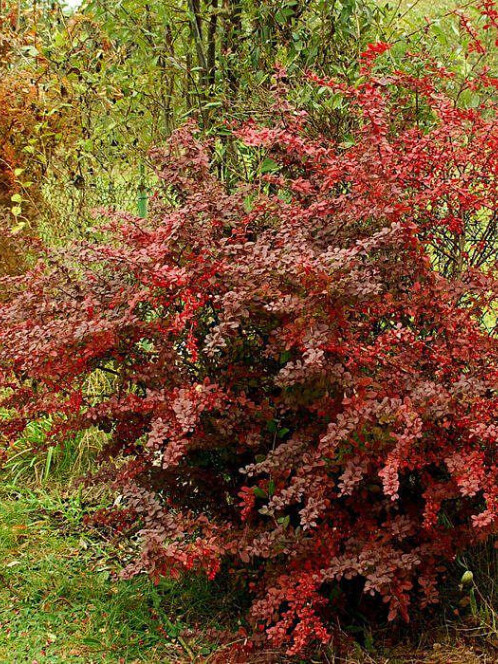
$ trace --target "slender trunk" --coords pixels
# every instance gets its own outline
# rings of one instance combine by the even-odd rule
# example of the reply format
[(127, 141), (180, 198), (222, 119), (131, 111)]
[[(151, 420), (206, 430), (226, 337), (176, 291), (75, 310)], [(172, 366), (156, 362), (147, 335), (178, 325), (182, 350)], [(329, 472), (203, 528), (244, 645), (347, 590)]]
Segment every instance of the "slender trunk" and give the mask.
[[(225, 29), (226, 47), (230, 54), (237, 53), (242, 33), (242, 8), (241, 3), (237, 0), (226, 0), (227, 14), (227, 24)], [(232, 66), (227, 70), (227, 77), (231, 93), (235, 96), (238, 92), (239, 84), (239, 78), (238, 73)], [(232, 61), (237, 61), (237, 58), (232, 58)]]
[(207, 63), (204, 51), (203, 37), (202, 32), (202, 24), (200, 14), (200, 0), (188, 0), (189, 9), (192, 15), (191, 26), (192, 24), (192, 33), (196, 51), (198, 63), (201, 70), (201, 78), (203, 78), (205, 83), (207, 71)]
[(208, 82), (211, 89), (215, 85), (216, 63), (216, 41), (217, 19), (218, 0), (211, 0), (211, 14), (209, 22), (208, 33), (207, 65), (208, 71)]

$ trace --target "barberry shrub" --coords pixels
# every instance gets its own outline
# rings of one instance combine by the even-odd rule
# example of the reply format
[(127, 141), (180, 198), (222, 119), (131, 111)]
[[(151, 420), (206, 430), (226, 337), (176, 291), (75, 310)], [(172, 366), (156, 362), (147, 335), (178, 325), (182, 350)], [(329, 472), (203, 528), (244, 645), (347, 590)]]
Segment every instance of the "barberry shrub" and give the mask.
[[(11, 416), (0, 423), (5, 440), (12, 443), (32, 420), (48, 422), (47, 444), (54, 444), (93, 426), (108, 432), (109, 439), (96, 480), (118, 486), (125, 500), (104, 518), (121, 533), (138, 523), (142, 550), (125, 575), (146, 571), (154, 578), (194, 570), (214, 578), (221, 570), (242, 576), (253, 601), (249, 619), (274, 647), (285, 646), (291, 655), (330, 638), (331, 617), (343, 610), (352, 586), (386, 606), (389, 619), (408, 618), (411, 607), (436, 603), (438, 577), (461, 550), (493, 536), (498, 523), (497, 406), (497, 340), (491, 331), (498, 288), (491, 250), (497, 212), (498, 138), (496, 108), (486, 93), (472, 109), (460, 109), (444, 91), (452, 76), (428, 62), (423, 76), (376, 72), (373, 58), (387, 47), (378, 45), (367, 50), (362, 80), (354, 86), (323, 82), (345, 97), (353, 129), (346, 144), (313, 133), (304, 114), (286, 110), (270, 128), (249, 124), (238, 131), (237, 140), (271, 157), (275, 170), (229, 193), (210, 169), (210, 148), (189, 124), (175, 134), (168, 148), (153, 152), (163, 184), (148, 221), (125, 214), (111, 217), (105, 242), (81, 242), (59, 253), (45, 253), (30, 273), (9, 280), (18, 293), (1, 306), (0, 349), (1, 384)], [(97, 370), (110, 375), (108, 394), (90, 393), (87, 379)], [(479, 80), (484, 91), (496, 84), (484, 75)]]

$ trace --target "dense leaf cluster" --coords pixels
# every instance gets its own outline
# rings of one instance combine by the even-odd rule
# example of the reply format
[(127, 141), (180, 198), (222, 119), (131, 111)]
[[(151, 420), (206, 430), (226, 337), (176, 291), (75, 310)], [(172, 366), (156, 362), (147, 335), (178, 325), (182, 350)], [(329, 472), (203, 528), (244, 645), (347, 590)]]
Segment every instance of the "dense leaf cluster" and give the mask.
[[(36, 46), (36, 33), (27, 29), (21, 29), (19, 11), (2, 7), (0, 11), (0, 236), (0, 275), (18, 273), (23, 269), (25, 257), (22, 244), (16, 234), (29, 225), (33, 231), (35, 218), (40, 212), (42, 196), (42, 180), (47, 171), (49, 163), (61, 141), (63, 128), (68, 138), (72, 122), (68, 117), (67, 110), (54, 95), (50, 74), (40, 65)], [(36, 7), (31, 14), (37, 16)]]

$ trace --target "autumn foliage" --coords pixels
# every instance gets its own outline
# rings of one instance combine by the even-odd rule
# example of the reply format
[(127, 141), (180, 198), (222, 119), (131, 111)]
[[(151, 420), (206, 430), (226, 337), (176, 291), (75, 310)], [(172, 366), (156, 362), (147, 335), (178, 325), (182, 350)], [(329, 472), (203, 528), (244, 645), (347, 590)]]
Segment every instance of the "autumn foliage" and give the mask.
[[(357, 85), (320, 81), (345, 99), (354, 130), (346, 144), (312, 132), (305, 114), (286, 109), (270, 128), (250, 123), (236, 131), (239, 140), (272, 158), (275, 171), (228, 193), (210, 168), (210, 147), (189, 124), (174, 135), (168, 148), (153, 153), (164, 187), (147, 222), (125, 213), (111, 218), (105, 243), (80, 243), (59, 253), (46, 253), (30, 273), (9, 282), (19, 293), (1, 308), (0, 349), (1, 382), (13, 417), (0, 423), (6, 442), (13, 442), (32, 419), (50, 418), (49, 445), (95, 426), (109, 433), (109, 440), (96, 481), (113, 483), (126, 499), (103, 517), (121, 533), (140, 531), (141, 553), (126, 575), (146, 570), (153, 578), (190, 571), (241, 576), (253, 601), (249, 621), (274, 646), (285, 646), (291, 655), (330, 638), (331, 616), (341, 615), (354, 591), (386, 607), (388, 619), (408, 618), (412, 606), (424, 607), (438, 601), (437, 580), (458, 553), (494, 535), (498, 524), (497, 405), (497, 340), (492, 331), (498, 290), (493, 244), (497, 210), (498, 134), (496, 107), (487, 93), (497, 85), (485, 72), (470, 84), (481, 94), (479, 104), (461, 109), (449, 95), (453, 76), (428, 60), (423, 75), (375, 68), (387, 45), (374, 45), (364, 55), (363, 79)], [(97, 370), (110, 376), (110, 393), (96, 395), (88, 389), (88, 377)]]
[[(0, 255), (0, 276), (19, 273), (25, 266), (25, 255), (18, 235), (9, 235), (13, 228), (16, 234), (23, 229), (32, 233), (36, 226), (36, 218), (42, 206), (42, 181), (51, 158), (60, 144), (63, 130), (67, 141), (73, 123), (69, 118), (68, 110), (59, 97), (45, 63), (35, 47), (37, 40), (36, 29), (19, 29), (17, 9), (1, 12), (0, 19)], [(39, 9), (26, 10), (22, 23), (34, 21)]]

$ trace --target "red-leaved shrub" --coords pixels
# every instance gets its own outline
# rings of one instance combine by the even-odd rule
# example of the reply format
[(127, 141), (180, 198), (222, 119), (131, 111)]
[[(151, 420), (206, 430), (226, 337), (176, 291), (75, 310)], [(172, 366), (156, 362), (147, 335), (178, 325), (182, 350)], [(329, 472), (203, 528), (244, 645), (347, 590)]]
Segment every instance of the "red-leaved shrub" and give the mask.
[[(437, 602), (437, 577), (458, 552), (493, 535), (498, 525), (497, 404), (497, 339), (490, 333), (498, 289), (493, 252), (497, 214), (498, 128), (495, 106), (484, 93), (480, 105), (461, 110), (443, 90), (452, 76), (435, 65), (419, 77), (398, 72), (376, 74), (373, 58), (386, 49), (377, 45), (366, 52), (363, 79), (356, 87), (325, 82), (345, 97), (353, 129), (347, 145), (310, 132), (304, 113), (283, 112), (282, 120), (269, 128), (248, 124), (237, 133), (247, 145), (265, 149), (281, 169), (228, 194), (210, 169), (209, 148), (189, 125), (175, 134), (168, 149), (154, 153), (168, 196), (158, 195), (150, 221), (124, 214), (111, 220), (108, 242), (81, 243), (58, 254), (47, 253), (30, 273), (9, 282), (19, 293), (1, 307), (0, 350), (1, 381), (12, 416), (0, 424), (6, 440), (14, 442), (29, 421), (50, 417), (49, 445), (93, 426), (110, 433), (99, 481), (114, 482), (126, 499), (115, 515), (118, 533), (134, 522), (140, 525), (142, 554), (126, 575), (145, 570), (154, 577), (195, 569), (214, 577), (222, 570), (241, 573), (254, 600), (249, 617), (275, 647), (285, 645), (292, 656), (314, 641), (328, 641), (331, 613), (340, 611), (348, 581), (387, 604), (389, 618), (408, 617), (410, 605)], [(112, 375), (112, 393), (96, 395), (87, 390), (88, 376), (98, 369)], [(497, 83), (485, 75), (478, 78), (482, 91)]]

